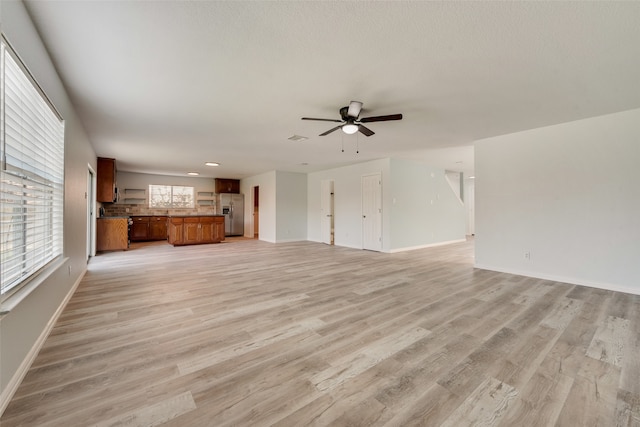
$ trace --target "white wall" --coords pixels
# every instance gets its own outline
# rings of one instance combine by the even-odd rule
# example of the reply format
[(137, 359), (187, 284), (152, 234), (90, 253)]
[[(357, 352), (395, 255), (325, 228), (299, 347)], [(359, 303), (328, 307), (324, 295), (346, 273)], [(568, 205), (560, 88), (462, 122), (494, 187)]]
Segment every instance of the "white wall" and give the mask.
[(382, 244), (382, 252), (394, 252), (465, 240), (465, 211), (462, 203), (455, 194), (446, 180), (444, 170), (432, 168), (420, 163), (396, 159), (382, 159), (308, 174), (308, 207), (307, 236), (308, 240), (321, 242), (321, 181), (328, 179), (334, 180), (334, 201), (335, 245), (357, 248), (362, 248), (361, 176), (381, 172), (382, 180)]
[(455, 172), (447, 171), (445, 173), (445, 177), (452, 190), (457, 197), (462, 201), (464, 194), (461, 194), (461, 175), (459, 172)]
[(386, 196), (389, 188), (389, 159), (383, 159), (307, 174), (307, 240), (321, 242), (321, 180), (334, 180), (334, 215), (335, 245), (362, 249), (362, 217), (361, 194), (361, 177), (368, 174), (381, 173), (382, 179), (383, 215), (382, 237), (383, 241), (382, 250), (386, 252), (390, 249), (389, 221), (388, 208), (390, 199)]
[[(483, 268), (640, 294), (640, 201), (638, 187), (640, 180), (640, 109), (476, 141), (475, 145), (476, 207), (476, 266)], [(530, 253), (530, 259), (525, 259), (525, 252)]]
[[(196, 207), (202, 213), (209, 211), (214, 214), (215, 204), (202, 206), (198, 205), (198, 192), (208, 192), (213, 193), (215, 189), (215, 184), (214, 179), (210, 178), (183, 176), (177, 176), (150, 174), (117, 171), (117, 184), (119, 193), (119, 200), (115, 205), (127, 204), (127, 198), (143, 197), (146, 201), (141, 206), (148, 209), (148, 189), (150, 184), (159, 185), (170, 185), (189, 186), (194, 187), (196, 203)], [(134, 193), (128, 194), (126, 189), (145, 189), (144, 196), (139, 196), (140, 193)], [(179, 214), (186, 209), (175, 209), (168, 213)], [(201, 196), (209, 198), (211, 196)]]
[(466, 235), (475, 235), (475, 178), (466, 178), (464, 181), (464, 202), (466, 213)]
[(244, 225), (246, 237), (253, 237), (254, 233), (253, 218), (253, 187), (259, 186), (259, 240), (275, 243), (277, 241), (276, 234), (276, 172), (272, 171), (240, 180), (241, 193), (245, 194), (245, 218)]
[(65, 190), (64, 213), (64, 250), (65, 262), (8, 314), (0, 318), (0, 413), (8, 401), (44, 339), (58, 314), (86, 271), (87, 235), (87, 202), (86, 198), (88, 166), (96, 170), (96, 156), (85, 131), (72, 106), (50, 59), (22, 3), (17, 1), (1, 1), (0, 6), (0, 28), (65, 119)]
[(466, 219), (464, 205), (447, 180), (444, 170), (429, 167), (423, 164), (405, 160), (391, 159), (390, 212), (391, 228), (390, 235), (392, 252), (423, 247), (427, 247), (432, 245), (465, 240)]
[[(119, 191), (123, 191), (128, 188), (139, 188), (147, 190), (150, 184), (161, 185), (172, 185), (193, 186), (196, 192), (201, 191), (213, 192), (215, 188), (215, 182), (213, 178), (194, 177), (186, 176), (177, 176), (150, 174), (141, 173), (125, 172), (118, 171), (116, 178), (117, 184)], [(122, 194), (119, 202), (123, 204), (125, 195)]]
[[(306, 240), (307, 232), (306, 228), (307, 222), (307, 174), (299, 173), (276, 171), (276, 241), (281, 242)], [(262, 200), (262, 194), (259, 199)]]
[(241, 193), (245, 193), (245, 236), (250, 238), (254, 236), (253, 213), (253, 188), (259, 186), (259, 240), (275, 243), (290, 241), (306, 240), (306, 174), (276, 171), (266, 173), (247, 178), (241, 180)]

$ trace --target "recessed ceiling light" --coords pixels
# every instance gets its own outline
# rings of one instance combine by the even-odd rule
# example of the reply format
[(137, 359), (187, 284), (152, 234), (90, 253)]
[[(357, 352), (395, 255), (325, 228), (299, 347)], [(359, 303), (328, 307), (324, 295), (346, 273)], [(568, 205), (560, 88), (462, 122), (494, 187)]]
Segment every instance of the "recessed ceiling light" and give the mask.
[(197, 176), (200, 174), (197, 172), (188, 172), (187, 174), (191, 176)]
[(219, 166), (220, 164), (216, 162), (206, 162), (205, 165), (208, 166), (213, 166), (211, 167)]

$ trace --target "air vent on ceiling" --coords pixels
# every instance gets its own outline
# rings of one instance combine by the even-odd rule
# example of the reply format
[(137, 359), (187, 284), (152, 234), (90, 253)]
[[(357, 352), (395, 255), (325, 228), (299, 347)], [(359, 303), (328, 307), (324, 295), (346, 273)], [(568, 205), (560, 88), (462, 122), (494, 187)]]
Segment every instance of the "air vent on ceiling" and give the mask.
[(299, 141), (303, 141), (308, 139), (308, 137), (298, 135), (294, 134), (294, 135), (288, 138), (289, 140), (299, 142)]

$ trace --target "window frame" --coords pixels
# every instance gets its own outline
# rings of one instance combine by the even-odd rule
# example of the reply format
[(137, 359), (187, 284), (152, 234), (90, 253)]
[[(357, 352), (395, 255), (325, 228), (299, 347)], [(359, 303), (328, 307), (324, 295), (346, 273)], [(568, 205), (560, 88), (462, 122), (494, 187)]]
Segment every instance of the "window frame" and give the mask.
[(64, 224), (65, 148), (64, 143), (65, 121), (4, 35), (0, 36), (0, 113), (2, 117), (0, 128), (0, 197), (3, 203), (0, 212), (0, 260), (2, 264), (0, 287), (0, 301), (3, 305), (2, 312), (10, 298), (28, 286), (34, 289), (62, 264), (64, 255)]
[[(177, 185), (155, 184), (149, 184), (149, 198), (148, 207), (151, 209), (196, 209), (195, 198), (195, 187), (186, 185)], [(182, 189), (190, 189), (190, 201), (189, 206), (185, 206), (175, 200), (176, 199), (175, 190), (179, 188)], [(153, 187), (158, 188), (163, 187), (165, 192), (168, 192), (169, 200), (161, 205), (154, 202), (154, 197), (157, 193)]]

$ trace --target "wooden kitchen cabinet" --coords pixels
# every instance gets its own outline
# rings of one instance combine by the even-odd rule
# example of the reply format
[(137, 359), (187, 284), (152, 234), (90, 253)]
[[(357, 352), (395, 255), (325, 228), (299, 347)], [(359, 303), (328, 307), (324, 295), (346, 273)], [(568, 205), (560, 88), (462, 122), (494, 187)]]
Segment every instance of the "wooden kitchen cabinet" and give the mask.
[(168, 240), (170, 244), (177, 245), (182, 245), (184, 241), (183, 237), (184, 233), (184, 219), (179, 217), (173, 217), (168, 220), (167, 224), (168, 228)]
[(167, 240), (167, 216), (153, 216), (149, 218), (149, 240)]
[(96, 251), (119, 250), (126, 250), (128, 247), (128, 218), (124, 217), (112, 218), (103, 218), (97, 218), (96, 237)]
[(210, 243), (217, 243), (225, 239), (224, 226), (224, 215), (217, 215), (215, 216), (196, 216), (170, 217), (167, 222), (168, 226), (169, 243), (175, 245), (186, 245)]
[(116, 201), (116, 166), (115, 159), (109, 158), (103, 158), (99, 157), (97, 160), (96, 194), (96, 200), (99, 202), (105, 202), (112, 203)]
[(231, 193), (240, 194), (240, 180), (233, 179), (215, 178), (215, 193)]
[[(217, 231), (219, 227), (220, 221), (216, 221), (218, 217), (203, 217), (201, 220), (201, 231), (202, 239), (206, 239), (212, 241), (220, 241), (219, 237), (216, 231)], [(223, 236), (224, 234), (224, 227), (223, 229)], [(223, 226), (225, 224), (222, 222)]]
[(132, 222), (130, 230), (130, 241), (145, 241), (149, 239), (149, 217), (139, 216), (131, 216)]
[(204, 243), (203, 240), (201, 230), (201, 225), (198, 217), (193, 217), (191, 218), (184, 218), (183, 244), (193, 244)]
[(132, 222), (130, 233), (130, 241), (136, 241), (163, 240), (167, 240), (167, 216), (131, 216)]

